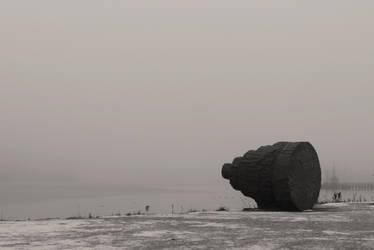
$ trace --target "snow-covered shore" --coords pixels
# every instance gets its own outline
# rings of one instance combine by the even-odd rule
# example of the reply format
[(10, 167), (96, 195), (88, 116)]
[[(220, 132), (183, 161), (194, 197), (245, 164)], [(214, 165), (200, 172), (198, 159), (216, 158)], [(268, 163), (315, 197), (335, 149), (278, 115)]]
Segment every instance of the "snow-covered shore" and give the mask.
[(198, 212), (185, 214), (132, 216), (91, 219), (65, 220), (57, 219), (33, 221), (0, 221), (0, 249), (7, 249), (167, 249), (221, 249), (225, 248), (240, 249), (291, 249), (374, 249), (374, 206), (367, 203), (362, 204), (342, 203), (329, 204), (317, 205), (315, 209), (304, 212), (274, 212), (262, 211), (240, 212)]

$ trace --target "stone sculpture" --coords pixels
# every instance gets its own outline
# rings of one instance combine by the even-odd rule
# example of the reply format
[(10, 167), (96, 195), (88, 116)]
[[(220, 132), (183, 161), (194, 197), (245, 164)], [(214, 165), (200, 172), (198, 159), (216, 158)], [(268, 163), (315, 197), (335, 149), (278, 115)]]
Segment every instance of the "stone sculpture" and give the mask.
[(246, 196), (253, 198), (256, 202), (259, 208), (264, 209), (297, 210), (301, 211), (312, 208), (317, 201), (321, 185), (321, 171), (317, 153), (313, 147), (309, 142), (279, 142), (272, 145), (263, 146), (255, 150), (251, 150), (242, 156), (235, 158), (231, 164), (229, 163), (224, 164), (222, 168), (222, 175), (225, 179), (229, 179), (231, 185), (235, 190), (239, 190)]

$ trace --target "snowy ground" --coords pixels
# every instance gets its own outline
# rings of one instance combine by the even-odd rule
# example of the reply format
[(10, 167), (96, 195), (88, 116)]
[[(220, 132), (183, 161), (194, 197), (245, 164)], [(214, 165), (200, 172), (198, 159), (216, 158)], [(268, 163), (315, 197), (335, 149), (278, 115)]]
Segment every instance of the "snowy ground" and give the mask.
[(202, 212), (179, 215), (157, 215), (101, 218), (102, 219), (24, 221), (8, 221), (0, 222), (0, 249), (208, 249), (223, 249), (227, 248), (240, 249), (374, 249), (374, 205), (366, 204), (353, 204), (341, 203), (317, 206), (313, 211), (297, 212), (274, 212), (262, 211), (240, 212)]

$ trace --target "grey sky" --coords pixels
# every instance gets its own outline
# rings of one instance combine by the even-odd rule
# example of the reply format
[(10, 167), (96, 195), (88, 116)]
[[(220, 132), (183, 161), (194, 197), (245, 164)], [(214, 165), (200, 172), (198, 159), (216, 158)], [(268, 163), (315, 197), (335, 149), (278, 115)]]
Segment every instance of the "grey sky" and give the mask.
[(374, 76), (374, 1), (368, 1), (261, 1), (180, 1), (51, 1), (1, 1), (0, 14), (0, 139), (0, 178), (2, 182), (30, 181), (93, 182), (164, 186), (187, 185), (228, 185), (220, 176), (221, 165), (249, 149), (283, 140), (308, 140), (315, 146), (323, 166), (331, 166), (334, 160), (338, 171), (344, 179), (372, 181), (374, 159), (372, 149), (373, 142)]

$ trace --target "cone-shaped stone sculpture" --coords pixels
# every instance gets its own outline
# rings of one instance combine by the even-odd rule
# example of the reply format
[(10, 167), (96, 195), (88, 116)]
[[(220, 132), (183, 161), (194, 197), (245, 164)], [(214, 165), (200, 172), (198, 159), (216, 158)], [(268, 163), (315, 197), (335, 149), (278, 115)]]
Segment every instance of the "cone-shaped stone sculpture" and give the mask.
[(279, 142), (269, 146), (263, 146), (255, 150), (248, 151), (244, 156), (235, 158), (232, 164), (224, 164), (222, 168), (222, 175), (225, 179), (229, 179), (231, 184), (234, 189), (239, 190), (246, 196), (253, 198), (256, 202), (259, 208), (266, 208), (286, 210), (298, 210), (300, 211), (312, 208), (317, 201), (321, 185), (321, 171), (317, 153), (313, 147), (309, 142)]

